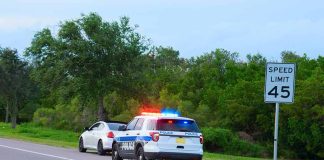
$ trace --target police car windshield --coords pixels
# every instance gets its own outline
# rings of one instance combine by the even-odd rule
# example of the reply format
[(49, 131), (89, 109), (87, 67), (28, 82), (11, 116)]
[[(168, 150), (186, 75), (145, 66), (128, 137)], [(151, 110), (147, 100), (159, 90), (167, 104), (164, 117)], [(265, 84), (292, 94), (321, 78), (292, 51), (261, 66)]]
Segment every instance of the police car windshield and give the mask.
[(157, 122), (157, 130), (164, 131), (170, 131), (187, 132), (199, 132), (198, 126), (197, 125), (194, 121), (190, 120), (186, 120), (170, 119), (159, 119)]
[(120, 126), (124, 125), (126, 124), (120, 123), (107, 123), (110, 130), (118, 131)]

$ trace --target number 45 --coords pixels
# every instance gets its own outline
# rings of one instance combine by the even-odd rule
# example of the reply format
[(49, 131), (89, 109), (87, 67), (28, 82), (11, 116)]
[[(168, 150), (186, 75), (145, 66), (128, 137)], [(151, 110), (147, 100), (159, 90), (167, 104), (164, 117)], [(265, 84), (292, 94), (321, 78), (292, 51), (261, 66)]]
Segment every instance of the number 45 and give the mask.
[[(282, 86), (281, 89), (281, 93), (287, 93), (285, 94), (286, 95), (282, 94), (279, 96), (283, 98), (288, 98), (290, 95), (290, 93), (288, 89), (289, 89), (289, 86)], [(271, 89), (268, 93), (268, 95), (272, 95), (275, 96), (276, 99), (279, 94), (278, 93), (278, 86), (275, 86), (275, 87)]]

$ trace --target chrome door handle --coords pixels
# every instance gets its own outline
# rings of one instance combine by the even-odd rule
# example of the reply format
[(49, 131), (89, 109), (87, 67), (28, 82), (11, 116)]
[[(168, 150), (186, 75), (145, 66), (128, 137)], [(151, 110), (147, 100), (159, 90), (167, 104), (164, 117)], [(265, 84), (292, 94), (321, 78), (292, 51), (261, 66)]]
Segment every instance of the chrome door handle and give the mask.
[(140, 135), (140, 133), (137, 133), (137, 135)]
[(127, 132), (126, 135), (129, 135)]

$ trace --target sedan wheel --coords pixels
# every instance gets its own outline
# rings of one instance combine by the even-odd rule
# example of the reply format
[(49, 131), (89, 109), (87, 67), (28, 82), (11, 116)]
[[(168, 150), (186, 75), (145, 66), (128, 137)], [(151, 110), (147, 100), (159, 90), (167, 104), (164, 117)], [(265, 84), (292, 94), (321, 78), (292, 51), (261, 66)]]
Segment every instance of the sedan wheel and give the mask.
[(87, 149), (84, 148), (83, 138), (81, 137), (79, 141), (79, 152), (86, 152)]
[(105, 155), (106, 153), (107, 152), (103, 149), (103, 145), (102, 140), (99, 140), (97, 147), (97, 153), (100, 155)]

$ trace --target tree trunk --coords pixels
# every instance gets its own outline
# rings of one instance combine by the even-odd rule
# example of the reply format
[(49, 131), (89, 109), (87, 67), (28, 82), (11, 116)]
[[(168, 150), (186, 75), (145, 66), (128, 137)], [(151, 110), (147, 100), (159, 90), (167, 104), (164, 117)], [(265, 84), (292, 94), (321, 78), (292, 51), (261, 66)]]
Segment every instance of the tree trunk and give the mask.
[(5, 123), (8, 123), (9, 121), (9, 103), (7, 100), (6, 109), (5, 107), (6, 112), (5, 117)]
[(107, 120), (107, 116), (106, 111), (104, 107), (104, 98), (103, 96), (99, 96), (98, 99), (98, 120), (101, 121), (105, 121)]
[(18, 108), (17, 97), (15, 96), (14, 100), (13, 101), (11, 115), (10, 114), (11, 122), (11, 126), (14, 130), (16, 127), (17, 122)]
[(16, 128), (17, 120), (17, 115), (11, 115), (11, 126), (14, 130)]

